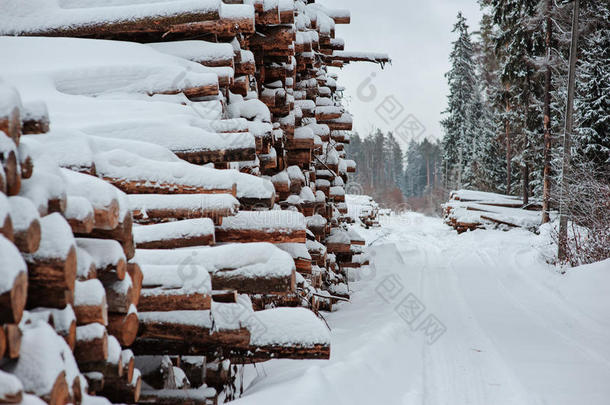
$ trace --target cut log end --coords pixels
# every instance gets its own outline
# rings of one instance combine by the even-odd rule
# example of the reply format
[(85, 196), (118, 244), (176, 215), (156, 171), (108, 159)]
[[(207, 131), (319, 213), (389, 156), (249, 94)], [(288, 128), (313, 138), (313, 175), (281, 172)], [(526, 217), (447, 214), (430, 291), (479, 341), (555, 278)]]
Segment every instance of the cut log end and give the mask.
[(20, 323), (27, 300), (28, 282), (27, 272), (20, 272), (15, 279), (11, 289), (0, 296), (0, 324), (9, 323)]

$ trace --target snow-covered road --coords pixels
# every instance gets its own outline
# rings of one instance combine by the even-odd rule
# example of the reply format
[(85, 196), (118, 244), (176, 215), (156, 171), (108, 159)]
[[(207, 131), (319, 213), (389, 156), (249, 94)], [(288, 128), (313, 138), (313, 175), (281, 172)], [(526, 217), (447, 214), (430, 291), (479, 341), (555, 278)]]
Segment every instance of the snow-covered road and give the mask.
[(477, 231), (459, 235), (436, 218), (408, 214), (384, 220), (382, 229), (359, 230), (373, 245), (371, 250), (373, 267), (363, 280), (349, 284), (353, 292), (351, 303), (342, 304), (338, 311), (324, 315), (332, 329), (331, 361), (300, 361), (278, 360), (247, 368), (245, 378), (247, 389), (237, 404), (428, 404), (433, 405), (498, 404), (610, 404), (610, 260), (572, 270), (562, 276), (540, 257), (546, 239), (522, 230), (502, 231)]

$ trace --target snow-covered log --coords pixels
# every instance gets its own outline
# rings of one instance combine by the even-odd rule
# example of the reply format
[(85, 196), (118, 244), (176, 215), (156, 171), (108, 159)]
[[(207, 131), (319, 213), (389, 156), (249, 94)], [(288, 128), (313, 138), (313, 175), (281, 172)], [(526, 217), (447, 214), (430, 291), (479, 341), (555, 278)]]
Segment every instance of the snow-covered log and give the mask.
[(199, 274), (204, 269), (210, 273), (213, 290), (236, 290), (243, 293), (276, 293), (293, 291), (295, 287), (295, 266), (291, 256), (272, 245), (267, 243), (245, 243), (241, 244), (229, 244), (217, 247), (173, 250), (137, 250), (134, 260), (141, 264), (145, 276), (146, 286), (146, 265), (156, 265), (171, 266), (166, 270), (172, 274), (172, 278), (180, 280), (198, 280)]
[(4, 175), (4, 187), (8, 196), (18, 195), (21, 187), (21, 172), (19, 162), (16, 142), (5, 134), (1, 129), (0, 131), (0, 165), (3, 169)]
[(95, 212), (91, 203), (84, 197), (80, 196), (68, 195), (66, 202), (66, 207), (64, 215), (72, 229), (73, 233), (78, 234), (88, 234), (93, 231), (95, 224)]
[(110, 379), (107, 383), (105, 380), (104, 389), (99, 393), (114, 403), (138, 403), (140, 398), (140, 394), (142, 383), (140, 371), (135, 368), (132, 378), (129, 380), (121, 379)]
[(31, 201), (26, 198), (18, 196), (8, 197), (10, 208), (10, 214), (13, 229), (15, 245), (24, 253), (33, 253), (39, 248), (41, 235), (40, 222), (40, 217), (36, 208)]
[(70, 402), (72, 381), (68, 381), (69, 377), (74, 377), (78, 372), (70, 349), (66, 344), (46, 322), (37, 322), (23, 327), (23, 335), (20, 355), (17, 361), (8, 364), (5, 370), (14, 375), (21, 381), (25, 392), (33, 394), (41, 398), (50, 405), (62, 405)]
[(134, 303), (134, 295), (133, 286), (130, 274), (126, 274), (123, 280), (104, 281), (104, 286), (106, 293), (108, 307), (108, 311), (111, 312), (125, 314), (129, 312), (131, 307)]
[(40, 306), (46, 307), (63, 308), (73, 301), (73, 293), (77, 267), (76, 244), (69, 225), (65, 219), (58, 213), (54, 213), (40, 219), (41, 231), (41, 239), (39, 249), (34, 253), (23, 255), (28, 266), (28, 307), (32, 308)]
[(175, 194), (171, 195), (153, 194), (128, 195), (130, 205), (133, 210), (134, 219), (138, 222), (143, 223), (152, 223), (165, 222), (171, 220), (178, 220), (202, 218), (210, 218), (216, 221), (217, 223), (221, 223), (223, 217), (227, 217), (235, 214), (239, 206), (239, 202), (231, 194)]
[(19, 379), (13, 375), (0, 370), (0, 403), (5, 404), (17, 404), (21, 403), (23, 396), (23, 386)]
[(233, 217), (225, 218), (221, 226), (216, 227), (216, 242), (240, 242), (244, 243), (251, 242), (294, 243), (304, 243), (306, 238), (306, 230), (305, 221), (303, 215), (296, 212), (276, 210), (270, 211), (242, 211)]
[(99, 280), (95, 279), (84, 281), (76, 281), (75, 285), (74, 302), (74, 310), (78, 325), (84, 325), (96, 322), (103, 325), (107, 325), (108, 321), (108, 308), (106, 298), (106, 293), (102, 284)]
[(28, 288), (28, 284), (27, 267), (17, 248), (8, 240), (4, 237), (0, 235), (0, 324), (9, 323), (19, 323), (23, 314), (26, 303)]
[(214, 232), (214, 224), (212, 220), (208, 218), (186, 220), (142, 226), (137, 226), (133, 229), (135, 242), (139, 249), (169, 249), (185, 247), (213, 245), (215, 241)]
[(85, 198), (92, 204), (94, 211), (94, 227), (100, 229), (113, 229), (117, 227), (121, 218), (120, 214), (122, 210), (120, 204), (119, 190), (106, 182), (98, 178), (66, 169), (61, 169), (66, 181), (67, 191), (68, 195), (80, 196)]
[(126, 258), (121, 246), (117, 241), (108, 239), (80, 238), (76, 238), (76, 243), (78, 247), (86, 251), (92, 258), (96, 268), (97, 277), (105, 281), (124, 280), (126, 272)]
[(138, 331), (138, 324), (139, 320), (137, 311), (135, 305), (131, 305), (127, 313), (109, 313), (108, 318), (108, 331), (118, 339), (122, 346), (130, 346), (135, 339)]
[(74, 352), (74, 356), (79, 363), (104, 362), (108, 357), (108, 334), (106, 328), (102, 325), (97, 323), (93, 323), (88, 325), (78, 326), (76, 332), (76, 346)]
[(177, 161), (167, 162), (143, 158), (137, 154), (118, 149), (97, 154), (94, 159), (97, 175), (128, 194), (217, 194), (222, 193), (235, 194), (235, 186), (231, 174), (209, 168), (197, 166), (183, 161)]

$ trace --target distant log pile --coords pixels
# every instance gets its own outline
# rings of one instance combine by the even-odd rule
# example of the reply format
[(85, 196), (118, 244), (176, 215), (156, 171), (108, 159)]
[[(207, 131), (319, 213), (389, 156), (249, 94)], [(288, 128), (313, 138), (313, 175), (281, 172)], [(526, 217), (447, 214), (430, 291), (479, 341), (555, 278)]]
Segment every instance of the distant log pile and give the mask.
[(507, 230), (513, 228), (537, 229), (541, 222), (541, 204), (537, 202), (532, 202), (527, 205), (523, 205), (522, 200), (518, 197), (484, 192), (465, 190), (451, 191), (449, 201), (443, 205), (444, 222), (454, 228), (460, 233), (477, 229), (502, 229)]
[(374, 227), (379, 226), (379, 218), (381, 211), (378, 205), (370, 196), (364, 195), (346, 195), (346, 202), (348, 211), (346, 217), (347, 221), (352, 223), (360, 221), (365, 228)]
[[(389, 63), (388, 55), (346, 52), (344, 41), (335, 37), (335, 25), (350, 23), (349, 11), (328, 9), (310, 0), (238, 0), (196, 3), (189, 0), (155, 3), (127, 0), (116, 5), (94, 0), (79, 8), (64, 8), (60, 3), (26, 13), (12, 0), (6, 9), (0, 4), (0, 44), (3, 54), (0, 87), (0, 402), (20, 403), (36, 396), (51, 405), (84, 404), (94, 398), (101, 403), (211, 403), (240, 396), (239, 366), (274, 359), (329, 359), (331, 336), (316, 311), (349, 299), (348, 272), (368, 264), (361, 237), (350, 228), (345, 186), (356, 167), (344, 154), (354, 119), (342, 105), (342, 90), (330, 68), (357, 61)], [(360, 218), (368, 226), (375, 225), (377, 211), (373, 209)], [(32, 83), (40, 83), (39, 92), (32, 91)]]

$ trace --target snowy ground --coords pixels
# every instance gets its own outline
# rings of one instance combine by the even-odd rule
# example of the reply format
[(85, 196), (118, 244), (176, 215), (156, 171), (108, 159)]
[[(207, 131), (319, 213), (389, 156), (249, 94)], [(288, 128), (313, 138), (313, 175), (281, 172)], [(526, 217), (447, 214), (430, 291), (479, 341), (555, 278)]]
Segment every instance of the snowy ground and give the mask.
[(243, 397), (235, 404), (429, 404), (436, 405), (495, 404), (610, 404), (610, 260), (570, 270), (563, 276), (541, 258), (545, 240), (524, 230), (501, 231), (481, 230), (459, 235), (438, 219), (409, 214), (384, 220), (383, 228), (361, 232), (372, 244), (373, 270), (362, 281), (350, 283), (354, 297), (335, 312), (324, 315), (332, 329), (331, 361), (302, 361), (276, 360), (247, 368), (244, 381), (248, 385)]

